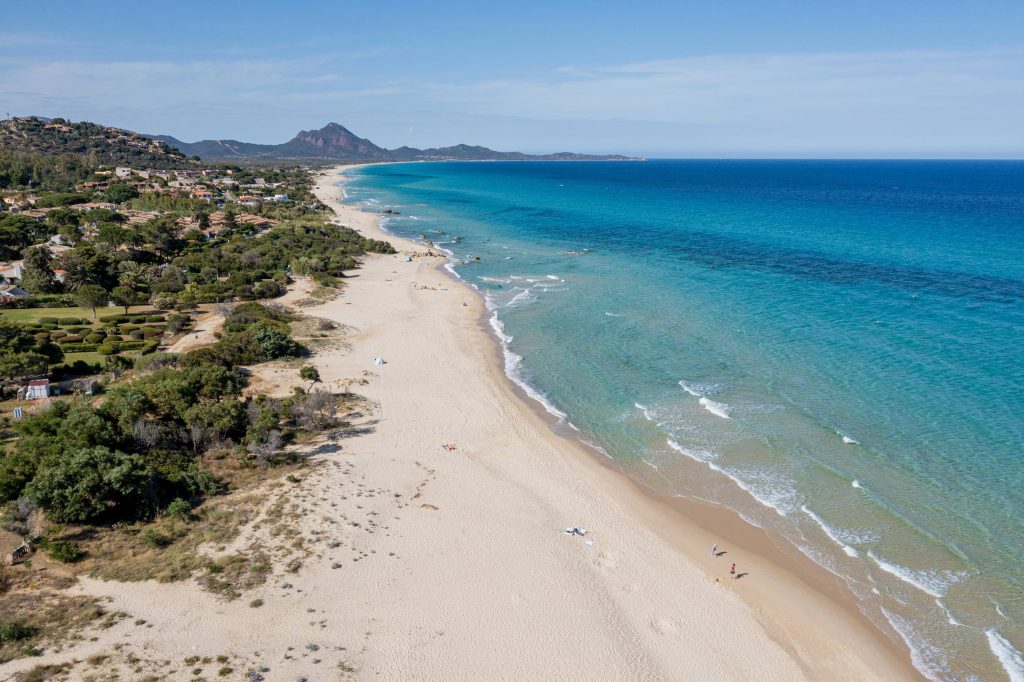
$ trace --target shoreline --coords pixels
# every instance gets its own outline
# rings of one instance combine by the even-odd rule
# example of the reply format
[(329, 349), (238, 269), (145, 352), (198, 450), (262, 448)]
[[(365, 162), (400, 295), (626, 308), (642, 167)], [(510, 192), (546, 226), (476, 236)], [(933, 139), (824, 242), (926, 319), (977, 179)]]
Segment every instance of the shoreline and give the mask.
[[(486, 337), (489, 344), (485, 369), (493, 383), (501, 389), (534, 427), (564, 444), (558, 450), (599, 489), (623, 505), (642, 525), (700, 569), (711, 583), (723, 569), (722, 561), (711, 559), (706, 550), (713, 542), (730, 549), (734, 558), (742, 556), (743, 565), (758, 575), (758, 585), (738, 584), (735, 589), (767, 636), (786, 651), (811, 678), (862, 679), (864, 674), (878, 675), (879, 679), (926, 679), (911, 663), (909, 649), (886, 634), (859, 609), (857, 599), (840, 578), (809, 559), (782, 536), (747, 523), (732, 509), (695, 500), (659, 494), (631, 475), (626, 468), (573, 433), (554, 428), (561, 422), (505, 374), (502, 346), (490, 324), (490, 312), (483, 307), (483, 298), (465, 281), (445, 269), (443, 263), (433, 268), (454, 285), (468, 290), (480, 302), (474, 319), (475, 333)], [(361, 226), (375, 238), (386, 239), (405, 249), (422, 250), (425, 246), (381, 229), (375, 214), (341, 202), (342, 191), (338, 186), (348, 169), (368, 164), (353, 164), (333, 168), (320, 175), (318, 197), (333, 208), (341, 221), (355, 213), (374, 217)], [(856, 673), (849, 666), (850, 660), (872, 661), (868, 668)], [(834, 650), (836, 641), (844, 641), (845, 655), (839, 656)]]

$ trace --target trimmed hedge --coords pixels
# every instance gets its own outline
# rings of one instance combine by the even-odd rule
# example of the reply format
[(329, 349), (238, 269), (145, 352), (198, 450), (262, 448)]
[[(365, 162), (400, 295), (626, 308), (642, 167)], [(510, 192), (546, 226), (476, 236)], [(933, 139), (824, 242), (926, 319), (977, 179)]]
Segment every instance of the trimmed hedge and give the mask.
[(80, 318), (68, 317), (64, 318), (59, 318), (59, 324), (66, 326), (80, 325), (89, 324), (89, 322)]
[(57, 344), (73, 344), (82, 342), (83, 339), (82, 336), (75, 334), (69, 334), (57, 340)]
[(52, 325), (56, 326), (58, 323), (58, 318), (54, 317), (40, 317), (37, 322), (42, 325)]
[(106, 334), (96, 333), (95, 332), (90, 334), (85, 337), (85, 341), (89, 343), (98, 344), (106, 338)]

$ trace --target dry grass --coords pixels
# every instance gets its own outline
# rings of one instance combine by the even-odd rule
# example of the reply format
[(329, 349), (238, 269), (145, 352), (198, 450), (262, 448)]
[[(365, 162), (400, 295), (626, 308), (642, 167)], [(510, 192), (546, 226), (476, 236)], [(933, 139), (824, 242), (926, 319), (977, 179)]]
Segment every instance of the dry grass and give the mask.
[(0, 641), (0, 663), (34, 654), (43, 649), (58, 650), (71, 641), (81, 637), (76, 633), (88, 625), (108, 627), (123, 618), (123, 614), (107, 612), (96, 598), (81, 596), (70, 596), (63, 591), (74, 583), (74, 579), (56, 568), (51, 569), (44, 566), (45, 562), (27, 562), (8, 569), (10, 589), (0, 597), (0, 627), (14, 622), (23, 627), (27, 635), (16, 641)]

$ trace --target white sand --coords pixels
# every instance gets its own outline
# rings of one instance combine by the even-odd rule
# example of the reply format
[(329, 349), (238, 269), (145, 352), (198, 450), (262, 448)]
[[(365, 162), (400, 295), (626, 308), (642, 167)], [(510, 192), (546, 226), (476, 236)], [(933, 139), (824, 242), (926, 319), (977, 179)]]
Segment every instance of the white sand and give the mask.
[[(267, 680), (326, 679), (535, 680), (891, 680), (916, 678), (904, 654), (885, 643), (855, 614), (801, 582), (767, 558), (738, 551), (647, 496), (575, 444), (552, 433), (543, 418), (517, 396), (500, 369), (495, 345), (482, 324), (481, 298), (440, 271), (441, 258), (418, 258), (408, 264), (402, 255), (368, 257), (341, 298), (305, 312), (352, 326), (351, 349), (321, 353), (311, 360), (335, 387), (370, 370), (368, 385), (352, 388), (378, 404), (368, 433), (339, 440), (340, 450), (320, 455), (330, 461), (305, 481), (304, 522), (342, 545), (331, 550), (324, 541), (296, 575), (276, 571), (268, 584), (227, 604), (192, 584), (120, 584), (83, 581), (88, 592), (112, 596), (112, 605), (154, 626), (137, 628), (129, 620), (62, 654), (47, 654), (43, 662), (107, 651), (121, 641), (145, 660), (171, 661), (159, 671), (176, 679), (190, 679), (184, 656), (229, 654), (248, 666), (265, 665)], [(322, 181), (317, 195), (334, 205), (343, 223), (392, 242), (402, 251), (423, 253), (424, 247), (379, 233), (373, 216), (335, 204), (334, 175)], [(735, 583), (727, 578), (727, 561), (706, 556), (716, 540), (749, 576)], [(577, 525), (587, 528), (593, 544), (559, 531)], [(27, 665), (0, 666), (0, 677)], [(204, 675), (215, 680), (217, 665), (206, 665)], [(266, 602), (256, 610), (247, 604), (257, 596)], [(453, 453), (439, 447), (446, 442), (458, 445)]]

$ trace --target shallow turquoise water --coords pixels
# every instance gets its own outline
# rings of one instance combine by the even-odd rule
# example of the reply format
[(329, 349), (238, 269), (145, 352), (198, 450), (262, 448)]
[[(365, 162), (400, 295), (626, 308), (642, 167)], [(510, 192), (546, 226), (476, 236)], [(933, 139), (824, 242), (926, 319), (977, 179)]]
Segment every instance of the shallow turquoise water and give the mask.
[(757, 526), (776, 528), (817, 562), (845, 578), (879, 628), (908, 642), (919, 668), (934, 679), (1024, 679), (1024, 487), (1024, 368), (1020, 351), (1024, 325), (1024, 162), (657, 161), (641, 163), (438, 163), (360, 168), (346, 186), (350, 201), (398, 209), (386, 228), (435, 243), (453, 253), (453, 270), (486, 295), (497, 333), (505, 339), (508, 373), (591, 441), (661, 490), (729, 505)]

